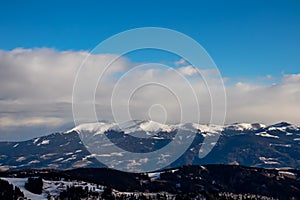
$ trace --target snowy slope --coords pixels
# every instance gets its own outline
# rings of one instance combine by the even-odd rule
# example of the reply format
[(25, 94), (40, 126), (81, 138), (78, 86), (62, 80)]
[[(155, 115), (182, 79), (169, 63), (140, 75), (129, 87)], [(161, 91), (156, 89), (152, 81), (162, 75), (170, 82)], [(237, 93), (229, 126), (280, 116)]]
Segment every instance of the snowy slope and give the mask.
[(83, 124), (79, 125), (72, 129), (65, 132), (66, 133), (70, 133), (74, 131), (79, 133), (84, 131), (91, 132), (95, 134), (102, 134), (108, 131), (122, 131), (127, 134), (130, 134), (138, 131), (151, 132), (149, 133), (162, 132), (171, 132), (177, 130), (185, 130), (195, 132), (199, 131), (209, 133), (219, 133), (226, 129), (238, 131), (253, 130), (263, 129), (267, 128), (269, 130), (280, 130), (284, 131), (288, 129), (299, 130), (299, 127), (294, 125), (290, 125), (282, 127), (278, 127), (278, 125), (270, 126), (267, 127), (266, 125), (258, 123), (238, 123), (227, 125), (202, 124), (194, 123), (167, 124), (164, 124), (157, 122), (149, 120), (149, 121), (133, 120), (128, 122), (118, 123), (103, 123), (105, 122)]
[[(74, 131), (80, 133), (85, 131), (89, 132), (93, 132), (95, 134), (102, 134), (108, 131), (122, 131), (127, 134), (130, 134), (138, 131), (151, 132), (149, 133), (162, 132), (170, 132), (181, 129), (190, 131), (195, 132), (199, 131), (204, 132), (209, 132), (213, 133), (220, 132), (224, 129), (225, 126), (211, 125), (206, 125), (193, 123), (193, 124), (189, 123), (175, 124), (164, 124), (157, 122), (149, 120), (150, 121), (143, 121), (135, 120), (131, 121), (122, 123), (102, 123), (104, 122), (95, 123), (81, 124), (70, 130), (66, 131), (66, 133), (70, 133)], [(241, 129), (241, 127), (238, 128)]]
[(37, 194), (32, 193), (26, 190), (24, 186), (25, 186), (25, 182), (26, 183), (28, 178), (0, 178), (0, 179), (8, 181), (9, 183), (20, 188), (20, 190), (25, 194), (23, 195), (29, 199), (36, 200), (47, 200), (47, 195), (46, 197), (44, 193), (43, 195), (43, 193), (39, 195)]
[(57, 196), (59, 196), (60, 192), (67, 189), (67, 187), (69, 187), (73, 186), (78, 187), (80, 186), (84, 188), (87, 186), (89, 190), (95, 191), (98, 192), (103, 192), (103, 186), (98, 186), (94, 184), (83, 181), (63, 181), (65, 180), (57, 181), (43, 180), (43, 190), (42, 194), (34, 194), (24, 188), (26, 182), (27, 182), (28, 178), (1, 178), (0, 176), (0, 179), (8, 181), (11, 184), (20, 188), (20, 189), (24, 194), (24, 196), (28, 198), (26, 199), (39, 200), (47, 200), (48, 195)]

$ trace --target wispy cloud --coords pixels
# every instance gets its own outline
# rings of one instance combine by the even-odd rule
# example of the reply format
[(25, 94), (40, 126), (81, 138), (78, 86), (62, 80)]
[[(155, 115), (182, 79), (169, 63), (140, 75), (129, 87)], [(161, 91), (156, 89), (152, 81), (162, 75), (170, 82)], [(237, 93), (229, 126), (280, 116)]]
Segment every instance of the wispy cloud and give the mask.
[(48, 117), (36, 117), (20, 118), (22, 119), (7, 117), (4, 117), (0, 118), (0, 125), (1, 129), (6, 129), (22, 127), (26, 126), (27, 127), (36, 126), (40, 126), (55, 127), (63, 125), (64, 121), (64, 120), (60, 118)]

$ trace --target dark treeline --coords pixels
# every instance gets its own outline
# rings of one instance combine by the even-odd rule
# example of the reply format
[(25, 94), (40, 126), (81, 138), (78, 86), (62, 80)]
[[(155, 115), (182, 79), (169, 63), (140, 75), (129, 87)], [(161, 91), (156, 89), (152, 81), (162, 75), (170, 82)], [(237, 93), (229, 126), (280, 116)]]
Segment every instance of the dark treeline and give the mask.
[(0, 178), (0, 189), (1, 187), (0, 195), (0, 199), (7, 200), (16, 200), (20, 198), (20, 197), (24, 197), (24, 195), (20, 190), (18, 187), (15, 187), (7, 181), (5, 180), (1, 180)]
[(43, 190), (43, 181), (41, 177), (36, 178), (31, 177), (27, 179), (29, 180), (25, 183), (25, 188), (29, 191), (35, 194), (41, 194)]

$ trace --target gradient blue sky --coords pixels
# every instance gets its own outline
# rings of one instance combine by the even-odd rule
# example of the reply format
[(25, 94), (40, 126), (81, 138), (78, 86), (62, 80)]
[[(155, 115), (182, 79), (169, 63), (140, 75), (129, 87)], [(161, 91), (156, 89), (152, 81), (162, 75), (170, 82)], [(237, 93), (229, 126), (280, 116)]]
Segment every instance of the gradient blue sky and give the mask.
[(29, 48), (40, 47), (48, 47), (60, 50), (91, 50), (100, 42), (113, 35), (125, 30), (139, 27), (152, 26), (170, 28), (184, 33), (198, 41), (210, 54), (218, 66), (223, 76), (248, 79), (270, 75), (278, 78), (283, 73), (290, 74), (299, 72), (300, 56), (300, 1), (292, 0), (282, 1), (159, 1), (33, 1), (0, 1), (0, 49), (9, 50), (19, 47)]
[[(35, 136), (68, 129), (74, 126), (72, 111), (72, 90), (77, 68), (85, 57), (82, 51), (90, 51), (105, 39), (126, 30), (143, 27), (160, 27), (172, 29), (183, 33), (194, 39), (204, 47), (216, 63), (225, 81), (227, 99), (227, 110), (226, 123), (243, 122), (258, 122), (268, 124), (286, 121), (294, 123), (299, 125), (300, 101), (300, 0), (266, 1), (262, 0), (186, 1), (151, 1), (147, 0), (131, 1), (89, 1), (59, 0), (41, 1), (1, 0), (0, 6), (0, 140), (16, 140), (29, 139)], [(130, 61), (119, 64), (122, 69), (131, 64), (151, 62), (165, 63), (174, 65), (178, 58), (165, 53), (143, 51), (138, 53), (129, 54)], [(95, 55), (95, 65), (99, 68), (98, 63), (103, 64), (112, 55)], [(101, 119), (109, 119), (110, 114), (100, 99)], [(112, 83), (107, 81), (103, 94), (110, 94)], [(155, 95), (150, 98), (146, 95), (144, 100), (160, 99), (160, 94)], [(174, 82), (171, 75), (162, 77), (165, 81)], [(170, 104), (167, 98), (162, 98), (162, 103)], [(110, 103), (110, 96), (106, 95), (106, 100)], [(202, 107), (207, 108), (208, 104), (204, 102)], [(181, 69), (189, 69), (182, 65)], [(210, 116), (205, 113), (201, 116)], [(137, 75), (137, 81), (141, 78)]]

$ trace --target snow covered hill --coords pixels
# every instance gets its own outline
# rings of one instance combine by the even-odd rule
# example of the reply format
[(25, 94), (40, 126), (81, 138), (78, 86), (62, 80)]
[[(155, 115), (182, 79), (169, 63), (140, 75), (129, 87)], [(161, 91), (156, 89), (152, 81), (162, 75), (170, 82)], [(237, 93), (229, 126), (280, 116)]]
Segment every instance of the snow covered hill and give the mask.
[[(6, 180), (21, 189), (25, 197), (32, 200), (53, 199), (114, 199), (112, 197), (116, 197), (115, 199), (161, 199), (159, 196), (165, 199), (199, 199), (233, 199), (297, 199), (300, 195), (300, 171), (289, 169), (269, 169), (248, 167), (229, 165), (209, 165), (193, 166), (189, 165), (175, 168), (146, 173), (129, 173), (106, 168), (84, 168), (60, 171), (58, 170), (37, 170), (33, 169), (0, 173), (0, 179)], [(32, 179), (42, 180), (41, 187), (41, 194), (34, 194), (26, 189), (25, 185), (29, 177), (35, 177)], [(4, 189), (0, 187), (0, 198)]]
[(22, 191), (24, 195), (27, 199), (38, 200), (46, 200), (50, 198), (51, 197), (58, 197), (60, 194), (60, 192), (64, 191), (69, 187), (80, 187), (84, 188), (87, 187), (89, 191), (92, 191), (102, 193), (104, 187), (100, 185), (100, 186), (96, 184), (90, 183), (83, 181), (74, 181), (76, 180), (68, 181), (63, 180), (65, 179), (55, 181), (53, 180), (43, 180), (43, 189), (41, 194), (36, 194), (29, 191), (25, 188), (25, 183), (28, 182), (28, 178), (20, 178), (2, 177), (0, 179), (8, 181), (11, 184), (17, 187)]

